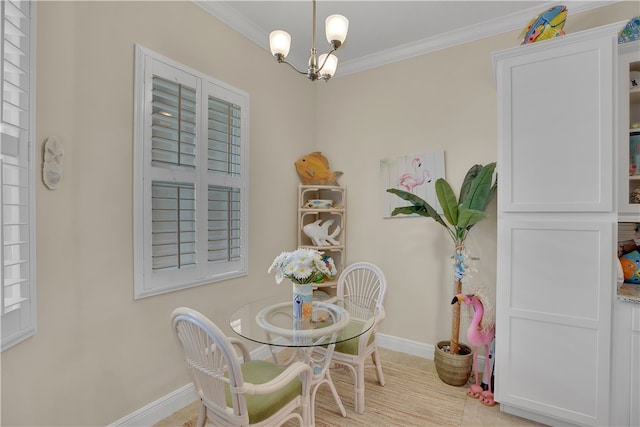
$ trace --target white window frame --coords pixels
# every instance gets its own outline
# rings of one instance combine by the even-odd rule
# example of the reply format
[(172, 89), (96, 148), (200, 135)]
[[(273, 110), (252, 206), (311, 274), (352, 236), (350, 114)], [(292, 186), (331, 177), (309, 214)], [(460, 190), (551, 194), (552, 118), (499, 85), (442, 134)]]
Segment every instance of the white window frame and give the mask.
[[(135, 49), (134, 172), (134, 298), (137, 299), (216, 282), (248, 274), (248, 198), (249, 94), (141, 46), (136, 45)], [(151, 124), (152, 120), (152, 79), (154, 75), (196, 89), (195, 173), (165, 169), (152, 166)], [(191, 267), (153, 270), (152, 247), (152, 181), (175, 183), (189, 182), (195, 185), (195, 242), (196, 262)], [(207, 101), (210, 96), (241, 107), (240, 134), (240, 161), (239, 174), (215, 174), (207, 169)], [(221, 262), (211, 262), (207, 260), (207, 190), (211, 186), (231, 187), (240, 191), (240, 218), (239, 257)]]
[[(0, 82), (2, 97), (0, 119), (0, 131), (3, 145), (8, 144), (0, 154), (0, 185), (1, 190), (0, 231), (2, 243), (0, 247), (2, 265), (0, 269), (0, 312), (1, 336), (0, 351), (4, 351), (32, 336), (37, 332), (35, 193), (36, 170), (35, 163), (35, 115), (36, 3), (32, 1), (12, 1), (0, 1), (0, 31), (2, 38), (0, 59), (1, 63)], [(17, 56), (24, 52), (23, 46), (17, 46), (4, 35), (16, 33), (16, 29), (5, 21), (9, 9), (15, 11), (14, 7), (23, 12), (24, 19), (20, 26), (20, 33), (29, 39), (27, 56), (28, 67), (18, 66), (14, 63)], [(4, 77), (6, 72), (28, 76), (16, 86)], [(20, 214), (20, 226), (16, 236), (15, 212), (26, 211), (25, 217)], [(21, 92), (18, 100), (14, 95)]]

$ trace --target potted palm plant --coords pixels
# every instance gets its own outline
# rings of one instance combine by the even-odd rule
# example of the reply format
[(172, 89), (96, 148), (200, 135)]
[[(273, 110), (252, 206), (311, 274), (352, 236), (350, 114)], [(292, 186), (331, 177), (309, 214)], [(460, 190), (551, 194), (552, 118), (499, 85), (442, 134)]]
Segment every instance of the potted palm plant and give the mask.
[[(427, 202), (413, 193), (393, 188), (387, 190), (412, 204), (396, 208), (392, 211), (392, 216), (403, 214), (415, 214), (432, 218), (446, 229), (454, 244), (454, 283), (453, 296), (462, 293), (462, 282), (467, 271), (469, 256), (465, 249), (465, 241), (471, 228), (487, 216), (485, 211), (497, 190), (497, 176), (494, 182), (495, 161), (484, 166), (476, 164), (468, 170), (457, 198), (450, 184), (443, 178), (436, 179), (435, 186), (437, 199), (442, 209), (444, 218)], [(466, 383), (470, 374), (472, 362), (472, 355), (469, 347), (459, 343), (460, 319), (460, 304), (453, 304), (451, 340), (438, 343), (434, 359), (439, 377), (445, 382), (454, 385), (462, 385)], [(464, 362), (455, 359), (464, 356)]]

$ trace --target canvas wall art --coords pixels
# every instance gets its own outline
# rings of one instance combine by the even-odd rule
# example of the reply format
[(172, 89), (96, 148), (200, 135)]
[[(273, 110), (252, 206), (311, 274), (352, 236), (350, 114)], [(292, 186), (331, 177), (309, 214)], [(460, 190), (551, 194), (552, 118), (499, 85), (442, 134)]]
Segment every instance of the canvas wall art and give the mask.
[(435, 190), (435, 181), (439, 178), (445, 178), (444, 157), (444, 150), (417, 154), (409, 154), (393, 158), (385, 158), (380, 161), (382, 200), (382, 214), (384, 218), (392, 218), (391, 213), (394, 208), (410, 204), (393, 194), (386, 192), (387, 188), (396, 188), (410, 192), (424, 199), (440, 213), (441, 209), (437, 201)]

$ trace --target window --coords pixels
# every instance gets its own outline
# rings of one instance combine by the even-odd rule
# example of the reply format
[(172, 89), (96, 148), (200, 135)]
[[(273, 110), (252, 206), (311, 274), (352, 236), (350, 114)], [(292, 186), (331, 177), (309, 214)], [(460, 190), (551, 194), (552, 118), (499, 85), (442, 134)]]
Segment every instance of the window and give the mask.
[(1, 78), (2, 106), (0, 121), (1, 146), (0, 153), (0, 184), (2, 191), (0, 215), (2, 244), (0, 248), (2, 261), (0, 294), (1, 306), (1, 348), (2, 352), (36, 333), (35, 226), (35, 194), (34, 139), (35, 129), (34, 98), (35, 42), (34, 3), (27, 1), (8, 0), (0, 2), (2, 42)]
[(222, 280), (247, 274), (247, 201), (248, 95), (241, 91), (142, 47), (136, 46), (136, 112), (134, 216), (135, 299)]

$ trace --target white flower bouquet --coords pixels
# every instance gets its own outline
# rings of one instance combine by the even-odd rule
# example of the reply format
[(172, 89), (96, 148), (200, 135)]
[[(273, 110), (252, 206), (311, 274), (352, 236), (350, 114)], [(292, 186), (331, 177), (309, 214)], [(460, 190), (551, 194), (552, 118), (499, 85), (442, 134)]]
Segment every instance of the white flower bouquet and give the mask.
[(277, 256), (268, 270), (268, 273), (275, 272), (275, 280), (279, 285), (285, 277), (296, 284), (320, 283), (327, 278), (332, 279), (337, 273), (334, 261), (331, 257), (322, 255), (324, 253), (313, 249), (300, 248), (292, 252), (284, 252)]

